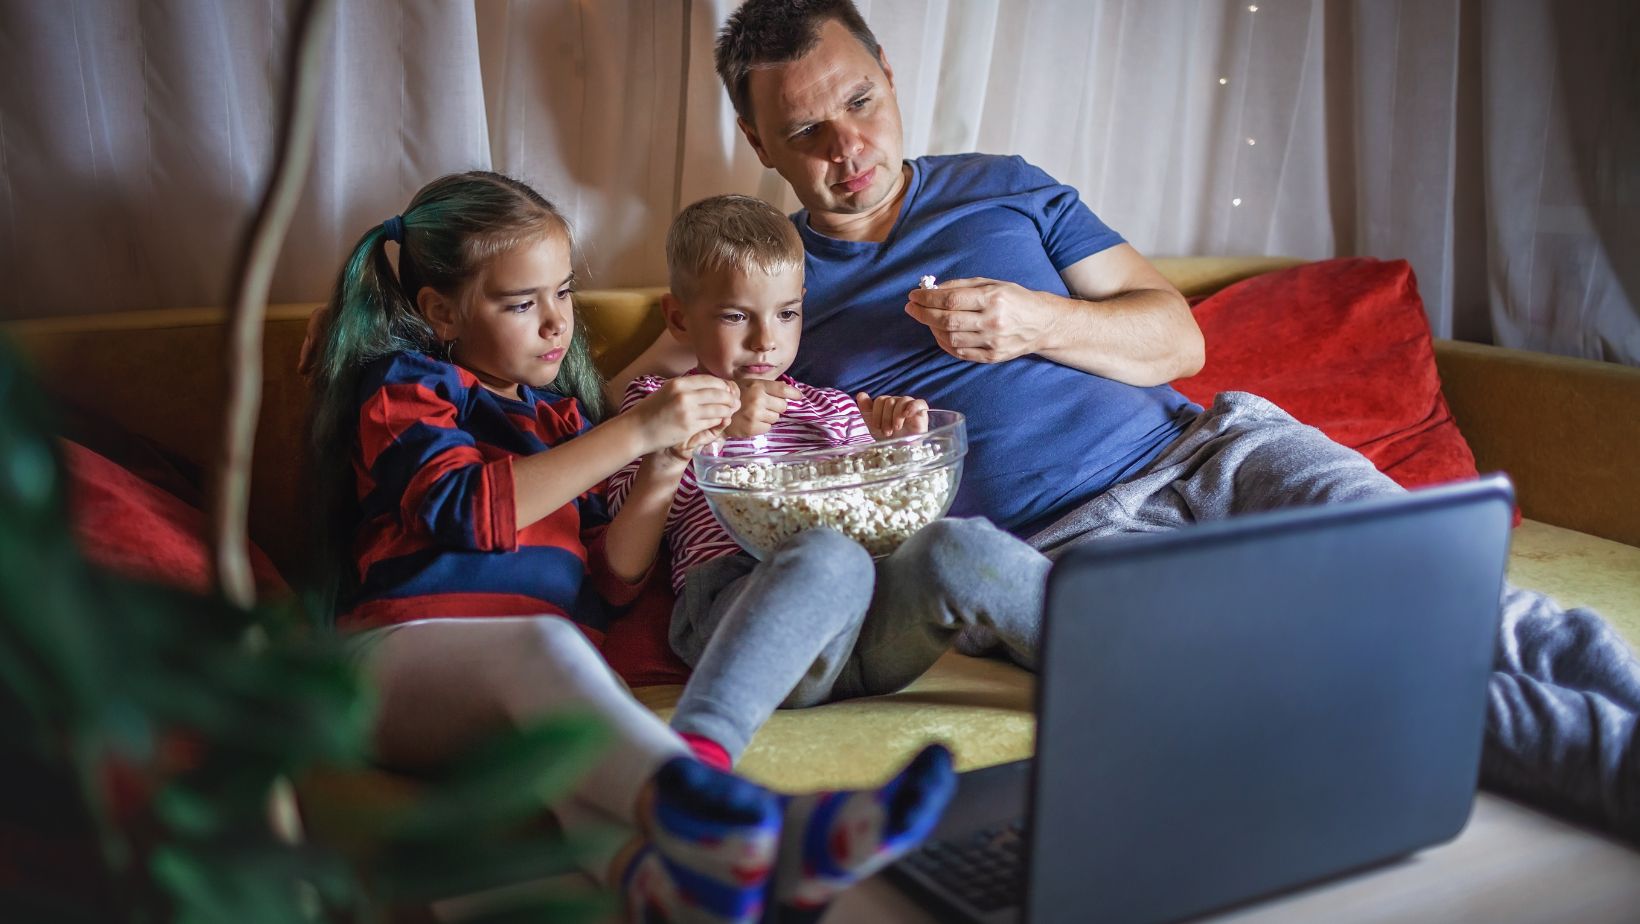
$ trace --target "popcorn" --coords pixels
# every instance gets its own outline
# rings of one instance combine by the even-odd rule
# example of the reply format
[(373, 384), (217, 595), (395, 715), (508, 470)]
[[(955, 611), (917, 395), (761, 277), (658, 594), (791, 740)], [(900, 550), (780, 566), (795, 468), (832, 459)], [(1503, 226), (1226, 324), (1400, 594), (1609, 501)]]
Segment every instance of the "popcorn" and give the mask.
[(924, 289), (933, 289), (937, 288), (936, 277), (932, 275), (921, 275), (919, 282), (919, 288)]
[(957, 467), (942, 457), (936, 444), (869, 446), (858, 452), (816, 460), (749, 459), (745, 462), (716, 468), (701, 483), (716, 515), (735, 538), (760, 557), (797, 533), (818, 526), (829, 526), (856, 540), (876, 558), (889, 554), (914, 533), (943, 514), (956, 487)]

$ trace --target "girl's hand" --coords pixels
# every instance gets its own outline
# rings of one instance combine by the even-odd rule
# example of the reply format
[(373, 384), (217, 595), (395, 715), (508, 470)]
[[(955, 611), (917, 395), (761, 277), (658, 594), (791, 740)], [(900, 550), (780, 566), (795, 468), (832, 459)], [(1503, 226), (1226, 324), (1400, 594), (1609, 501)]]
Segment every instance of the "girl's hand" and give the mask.
[(874, 398), (862, 391), (855, 396), (855, 400), (873, 437), (879, 441), (905, 435), (924, 433), (928, 430), (928, 406), (925, 400), (902, 396), (885, 396)]
[(711, 443), (724, 437), (726, 428), (722, 426), (702, 431), (692, 436), (681, 444), (667, 447), (658, 455), (685, 467), (698, 451)]
[(789, 402), (800, 398), (802, 393), (792, 386), (776, 380), (747, 380), (739, 383), (741, 399), (741, 404), (724, 433), (727, 437), (744, 438), (767, 433), (785, 410)]
[(693, 375), (671, 379), (655, 392), (633, 406), (631, 412), (637, 417), (645, 444), (644, 455), (667, 447), (684, 445), (705, 431), (720, 430), (725, 427), (740, 405), (737, 385), (710, 375)]

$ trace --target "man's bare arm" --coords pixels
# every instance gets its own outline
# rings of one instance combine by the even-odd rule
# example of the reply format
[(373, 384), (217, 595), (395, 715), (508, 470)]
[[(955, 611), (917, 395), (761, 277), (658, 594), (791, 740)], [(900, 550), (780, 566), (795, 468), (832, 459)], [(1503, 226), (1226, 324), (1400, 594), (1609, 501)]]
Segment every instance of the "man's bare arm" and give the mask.
[(618, 409), (625, 394), (626, 386), (641, 375), (655, 375), (667, 378), (679, 376), (687, 372), (695, 366), (696, 359), (691, 348), (663, 330), (657, 339), (636, 359), (609, 380), (605, 390), (612, 409)]
[(1090, 256), (1066, 268), (1061, 275), (1076, 300), (1058, 337), (1037, 352), (1060, 363), (1135, 385), (1155, 385), (1196, 374), (1202, 367), (1205, 358), (1203, 337), (1186, 300), (1177, 289), (1130, 245), (1122, 244)]
[(980, 278), (945, 281), (936, 289), (914, 289), (908, 296), (907, 312), (930, 328), (941, 346), (954, 357), (979, 362), (1002, 362), (1031, 352), (1088, 372), (1142, 387), (1160, 384), (1199, 372), (1204, 354), (1201, 334), (1182, 295), (1129, 245), (1122, 244), (1079, 261), (1061, 272), (1071, 297), (1029, 290), (1013, 283)]

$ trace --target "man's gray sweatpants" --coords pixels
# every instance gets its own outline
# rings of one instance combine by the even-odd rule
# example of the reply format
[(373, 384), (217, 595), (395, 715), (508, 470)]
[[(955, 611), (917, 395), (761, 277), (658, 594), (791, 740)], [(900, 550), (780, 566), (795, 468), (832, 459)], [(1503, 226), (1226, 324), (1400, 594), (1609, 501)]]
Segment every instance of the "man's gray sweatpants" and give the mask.
[[(1544, 594), (1505, 585), (1489, 695), (1481, 774), (1483, 784), (1640, 838), (1640, 661), (1611, 626), (1589, 609), (1565, 610)], [(1031, 538), (1030, 543), (1051, 557), (1077, 543), (1123, 533), (1169, 530), (1198, 521), (1277, 508), (1363, 499), (1404, 491), (1357, 452), (1334, 442), (1262, 398), (1244, 393), (1225, 393), (1137, 476), (1102, 493)]]

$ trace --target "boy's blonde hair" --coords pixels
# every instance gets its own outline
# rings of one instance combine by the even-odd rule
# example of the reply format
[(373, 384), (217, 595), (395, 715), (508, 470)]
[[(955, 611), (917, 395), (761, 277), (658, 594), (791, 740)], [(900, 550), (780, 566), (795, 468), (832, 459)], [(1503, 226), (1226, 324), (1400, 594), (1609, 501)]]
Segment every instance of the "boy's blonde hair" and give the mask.
[(790, 220), (766, 201), (746, 195), (722, 195), (700, 200), (683, 209), (672, 223), (667, 236), (666, 251), (671, 292), (685, 302), (694, 294), (701, 274), (727, 268), (746, 274), (754, 270), (770, 275), (804, 267), (804, 253), (801, 238)]

